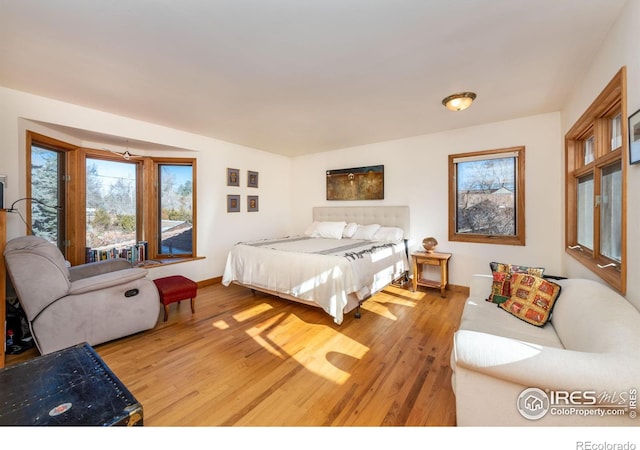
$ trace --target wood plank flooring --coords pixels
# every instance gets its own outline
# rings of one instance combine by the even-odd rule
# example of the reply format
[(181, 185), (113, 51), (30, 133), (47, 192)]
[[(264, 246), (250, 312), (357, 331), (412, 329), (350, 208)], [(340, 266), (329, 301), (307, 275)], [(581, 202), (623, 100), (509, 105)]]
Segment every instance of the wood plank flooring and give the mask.
[[(145, 426), (455, 426), (455, 401), (451, 386), (450, 352), (453, 333), (457, 326), (466, 295), (449, 291), (446, 299), (440, 298), (438, 290), (425, 289), (415, 292), (396, 286), (390, 286), (364, 303), (360, 320), (350, 313), (339, 327), (322, 310), (250, 291), (244, 287), (215, 284), (199, 289), (196, 301), (196, 313), (192, 315), (188, 301), (171, 305), (169, 319), (165, 324), (161, 316), (155, 329), (95, 347), (96, 351), (143, 405)], [(8, 357), (8, 366), (30, 356)]]

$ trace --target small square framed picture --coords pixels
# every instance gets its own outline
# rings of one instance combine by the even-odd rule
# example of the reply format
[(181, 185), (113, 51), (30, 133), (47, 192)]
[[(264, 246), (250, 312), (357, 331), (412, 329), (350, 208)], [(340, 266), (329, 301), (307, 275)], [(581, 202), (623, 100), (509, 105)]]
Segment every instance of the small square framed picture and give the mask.
[(247, 211), (250, 212), (257, 212), (259, 209), (259, 200), (258, 196), (247, 196)]
[(258, 172), (250, 171), (248, 171), (248, 177), (247, 186), (249, 187), (258, 188)]
[(240, 195), (227, 195), (227, 212), (240, 212)]
[(629, 118), (629, 127), (628, 131), (629, 135), (629, 164), (635, 164), (640, 163), (640, 109), (633, 114)]
[(239, 186), (239, 176), (240, 172), (239, 169), (227, 168), (227, 186)]

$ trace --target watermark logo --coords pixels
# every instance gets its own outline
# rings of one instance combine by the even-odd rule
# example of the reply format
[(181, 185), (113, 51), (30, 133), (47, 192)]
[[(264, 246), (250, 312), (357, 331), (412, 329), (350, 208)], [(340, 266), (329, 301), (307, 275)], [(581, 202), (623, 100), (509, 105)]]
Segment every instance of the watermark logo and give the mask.
[(537, 388), (527, 388), (519, 394), (517, 401), (517, 409), (522, 416), (529, 420), (538, 420), (547, 415), (566, 416), (572, 415), (583, 416), (627, 416), (631, 419), (637, 418), (637, 402), (638, 392), (636, 388), (632, 388), (626, 391), (606, 392), (599, 392), (592, 390), (576, 390), (572, 391), (558, 390), (544, 390)]
[(537, 420), (545, 416), (549, 410), (550, 402), (548, 395), (543, 390), (536, 388), (526, 388), (519, 396), (517, 402), (518, 412), (525, 418), (531, 420)]

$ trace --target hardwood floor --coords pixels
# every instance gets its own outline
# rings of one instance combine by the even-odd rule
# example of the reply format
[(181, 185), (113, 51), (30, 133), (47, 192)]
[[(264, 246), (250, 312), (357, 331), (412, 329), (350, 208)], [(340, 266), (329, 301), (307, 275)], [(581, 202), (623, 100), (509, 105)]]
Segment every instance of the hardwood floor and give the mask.
[[(450, 358), (452, 335), (457, 326), (466, 295), (449, 291), (446, 299), (440, 298), (438, 290), (426, 289), (414, 292), (395, 286), (390, 286), (363, 304), (361, 319), (356, 319), (351, 312), (340, 326), (334, 324), (330, 316), (319, 309), (256, 293), (242, 287), (216, 284), (199, 289), (196, 301), (196, 313), (192, 315), (188, 301), (171, 305), (168, 323), (163, 323), (161, 315), (155, 329), (95, 347), (96, 351), (143, 405), (145, 426), (455, 426), (455, 401), (451, 386)], [(9, 357), (7, 363), (11, 365), (30, 356)]]

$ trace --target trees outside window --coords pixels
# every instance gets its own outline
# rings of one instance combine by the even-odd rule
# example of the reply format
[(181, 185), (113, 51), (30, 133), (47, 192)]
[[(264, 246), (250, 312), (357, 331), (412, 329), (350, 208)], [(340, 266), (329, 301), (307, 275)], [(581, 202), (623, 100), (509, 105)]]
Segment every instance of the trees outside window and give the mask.
[(64, 205), (64, 184), (65, 166), (64, 151), (46, 148), (34, 144), (31, 148), (31, 192), (30, 196), (31, 210), (30, 221), (31, 233), (45, 238), (59, 247), (64, 254), (65, 248), (64, 215), (60, 205)]
[(193, 171), (191, 165), (181, 164), (159, 163), (157, 166), (159, 193), (160, 214), (158, 218), (159, 244), (158, 255), (179, 256), (193, 254)]
[(108, 257), (126, 257), (135, 262), (143, 255), (143, 259), (196, 258), (196, 160), (192, 158), (160, 158), (148, 156), (125, 160), (108, 151), (82, 148), (29, 131), (27, 135), (27, 199), (26, 220), (27, 232), (44, 236), (57, 244), (67, 259), (74, 265)]
[(495, 243), (517, 245), (524, 245), (524, 147), (513, 148), (449, 155), (449, 239), (453, 241)]
[(85, 188), (86, 234), (85, 245), (87, 249), (87, 262), (98, 260), (109, 251), (115, 251), (110, 256), (124, 257), (133, 261), (144, 258), (133, 257), (133, 250), (143, 238), (137, 229), (138, 218), (137, 207), (138, 180), (137, 179), (138, 163), (134, 162), (105, 160), (94, 157), (86, 158), (85, 170), (86, 178)]

